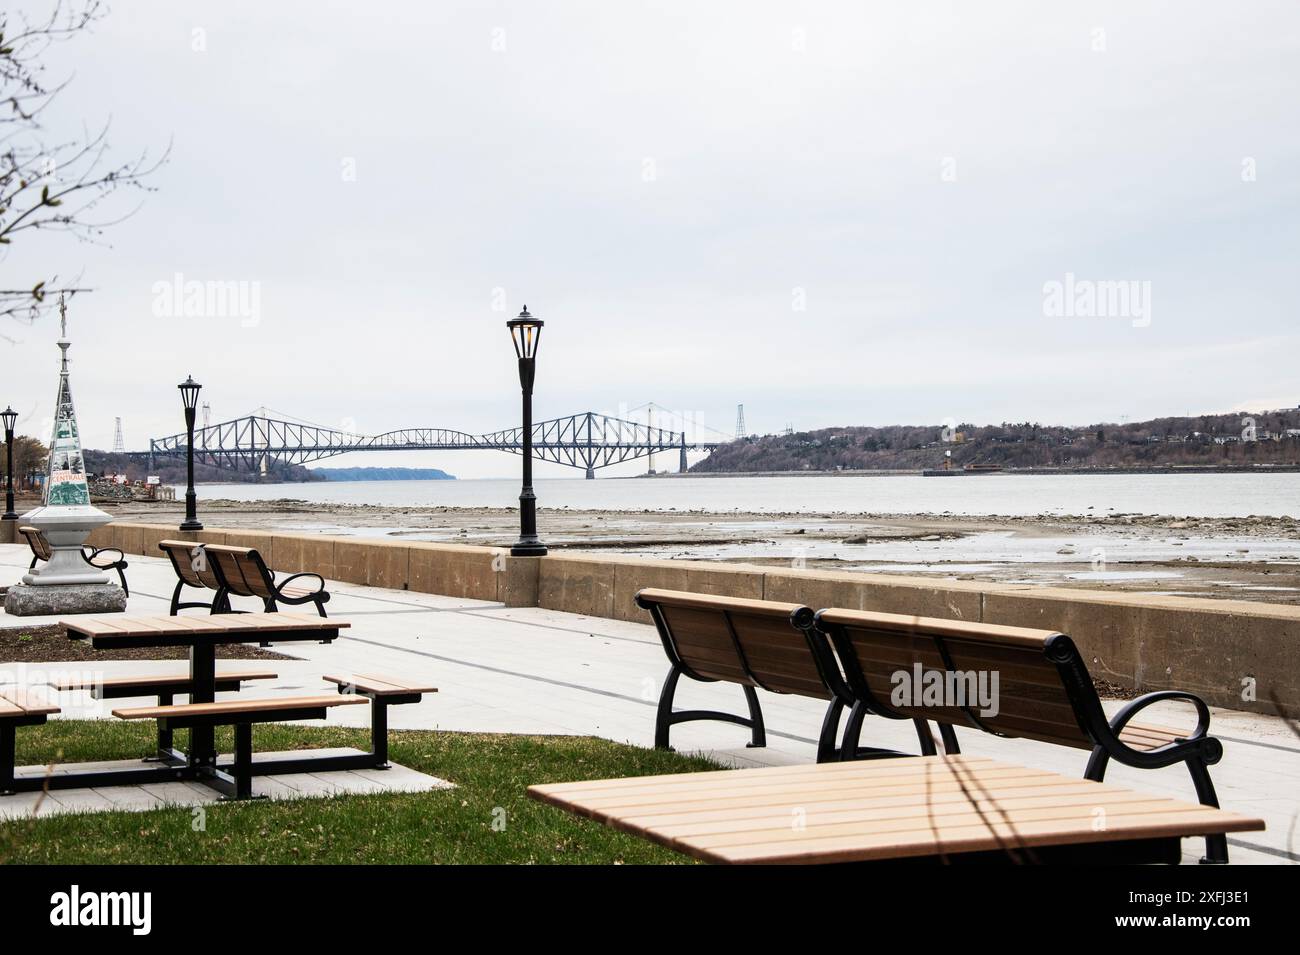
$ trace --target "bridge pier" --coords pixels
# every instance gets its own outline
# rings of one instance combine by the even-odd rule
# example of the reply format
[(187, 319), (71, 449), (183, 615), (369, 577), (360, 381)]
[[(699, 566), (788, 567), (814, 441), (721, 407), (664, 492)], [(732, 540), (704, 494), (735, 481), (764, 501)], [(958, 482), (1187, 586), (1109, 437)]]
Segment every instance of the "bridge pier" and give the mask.
[(591, 480), (595, 478), (594, 468), (590, 467), (587, 467), (585, 473), (586, 479)]

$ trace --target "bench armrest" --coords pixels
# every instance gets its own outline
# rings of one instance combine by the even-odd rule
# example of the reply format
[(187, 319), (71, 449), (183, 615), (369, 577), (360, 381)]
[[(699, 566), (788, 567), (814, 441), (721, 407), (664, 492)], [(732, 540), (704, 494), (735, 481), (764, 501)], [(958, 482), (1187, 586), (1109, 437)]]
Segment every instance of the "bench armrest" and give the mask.
[(107, 555), (113, 564), (124, 563), (125, 557), (124, 552), (119, 549), (111, 547), (100, 548), (96, 548), (89, 545), (83, 545), (82, 552), (84, 561), (93, 565), (93, 561), (103, 555)]
[(1195, 706), (1198, 716), (1198, 723), (1194, 731), (1183, 738), (1188, 741), (1203, 739), (1207, 735), (1210, 719), (1210, 713), (1206, 704), (1199, 696), (1184, 691), (1164, 690), (1149, 693), (1131, 701), (1121, 708), (1109, 722), (1111, 729), (1117, 736), (1140, 711), (1155, 703), (1174, 699), (1190, 702)]
[[(1207, 705), (1199, 696), (1184, 691), (1162, 690), (1144, 695), (1124, 705), (1108, 723), (1114, 738), (1104, 748), (1122, 763), (1145, 768), (1161, 767), (1185, 759), (1188, 753), (1195, 749), (1201, 750), (1208, 765), (1216, 762), (1222, 757), (1222, 744), (1216, 739), (1207, 735), (1211, 715)], [(1181, 739), (1151, 750), (1142, 751), (1134, 750), (1119, 739), (1119, 735), (1128, 723), (1141, 711), (1153, 704), (1169, 700), (1182, 700), (1193, 704), (1198, 714), (1198, 724), (1193, 731)]]
[(322, 592), (325, 588), (325, 582), (323, 577), (319, 574), (308, 572), (301, 572), (293, 575), (279, 581), (275, 581), (275, 589), (279, 591), (294, 581), (306, 577), (314, 578), (317, 582), (317, 590)]

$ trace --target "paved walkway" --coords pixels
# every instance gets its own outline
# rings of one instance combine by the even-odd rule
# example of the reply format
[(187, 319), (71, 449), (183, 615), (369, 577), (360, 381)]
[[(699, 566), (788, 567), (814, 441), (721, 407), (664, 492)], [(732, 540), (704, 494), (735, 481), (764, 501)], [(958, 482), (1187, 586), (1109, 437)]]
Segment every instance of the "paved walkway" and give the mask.
[[(645, 746), (652, 745), (654, 709), (667, 663), (652, 626), (530, 608), (510, 609), (494, 603), (333, 583), (330, 614), (351, 620), (352, 627), (333, 645), (295, 644), (277, 648), (301, 659), (274, 663), (281, 679), (257, 684), (259, 695), (290, 694), (325, 689), (322, 673), (392, 671), (441, 688), (418, 705), (395, 707), (389, 713), (392, 728), (547, 734), (585, 734)], [(1225, 758), (1212, 771), (1224, 808), (1265, 818), (1268, 830), (1231, 838), (1233, 862), (1300, 863), (1300, 736), (1281, 719), (1215, 708), (1212, 729), (1225, 743)], [(768, 728), (768, 748), (745, 749), (746, 729), (714, 722), (675, 726), (672, 740), (678, 750), (702, 752), (736, 766), (812, 762), (823, 707), (814, 701), (760, 692)], [(964, 732), (962, 742), (966, 751), (1081, 776), (1087, 753), (1025, 740), (1004, 740)], [(130, 555), (131, 614), (165, 614), (175, 575), (165, 560)], [(1140, 771), (1112, 764), (1107, 781), (1194, 801), (1194, 792), (1185, 770)], [(682, 682), (677, 706), (738, 710), (744, 703), (737, 687)], [(915, 751), (912, 724), (872, 719), (863, 734), (864, 743)], [(0, 544), (0, 581), (17, 581), (31, 557), (23, 546)], [(85, 693), (64, 693), (61, 699), (67, 717), (107, 717), (107, 711)], [(174, 670), (176, 662), (98, 664), (106, 677), (117, 673)], [(365, 726), (368, 714), (334, 711), (330, 723)], [(1150, 713), (1150, 722), (1193, 725), (1172, 711)], [(45, 618), (8, 618), (0, 612), (0, 628), (36, 624)], [(1185, 861), (1196, 861), (1201, 847), (1188, 839)], [(41, 677), (34, 665), (8, 679)], [(76, 669), (84, 664), (51, 665)]]

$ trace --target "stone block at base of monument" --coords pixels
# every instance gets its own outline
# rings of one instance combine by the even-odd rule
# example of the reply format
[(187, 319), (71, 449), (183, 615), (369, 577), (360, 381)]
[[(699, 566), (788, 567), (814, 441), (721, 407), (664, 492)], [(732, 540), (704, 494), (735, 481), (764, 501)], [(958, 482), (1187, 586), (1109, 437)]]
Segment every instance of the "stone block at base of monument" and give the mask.
[(33, 585), (19, 584), (9, 588), (4, 601), (5, 614), (13, 616), (34, 616), (124, 612), (126, 608), (127, 598), (121, 586), (106, 584)]

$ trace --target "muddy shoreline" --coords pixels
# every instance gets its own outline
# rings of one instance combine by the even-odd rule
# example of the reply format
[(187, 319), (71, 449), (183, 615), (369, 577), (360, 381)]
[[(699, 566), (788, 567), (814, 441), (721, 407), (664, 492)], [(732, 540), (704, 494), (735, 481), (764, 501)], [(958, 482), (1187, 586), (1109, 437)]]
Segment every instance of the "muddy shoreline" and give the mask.
[[(922, 576), (935, 579), (1033, 583), (1051, 586), (1231, 598), (1300, 605), (1300, 520), (1287, 517), (1184, 518), (1154, 515), (1106, 513), (1048, 517), (773, 513), (539, 509), (539, 527), (552, 550), (622, 554)], [(200, 518), (212, 526), (508, 546), (518, 530), (515, 509), (321, 504), (288, 498), (269, 501), (205, 501)], [(176, 504), (129, 503), (100, 504), (117, 519), (165, 523), (180, 522), (183, 512)]]

